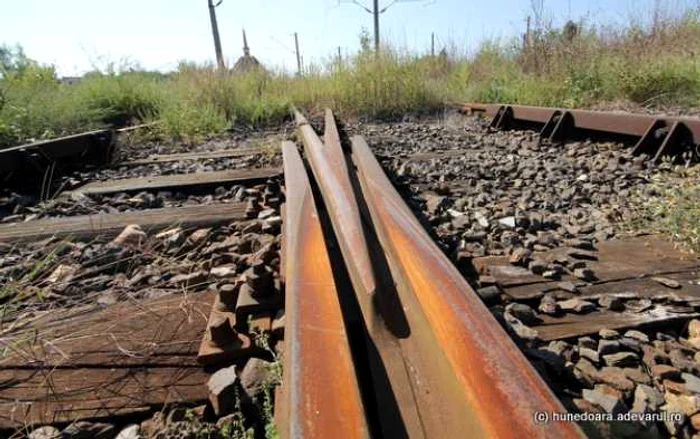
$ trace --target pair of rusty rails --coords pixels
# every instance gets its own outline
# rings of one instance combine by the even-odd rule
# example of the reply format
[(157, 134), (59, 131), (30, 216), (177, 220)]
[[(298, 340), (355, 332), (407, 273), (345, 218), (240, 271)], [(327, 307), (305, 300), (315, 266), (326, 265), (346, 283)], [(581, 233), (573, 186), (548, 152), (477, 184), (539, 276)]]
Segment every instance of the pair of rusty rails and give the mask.
[(495, 129), (508, 129), (518, 127), (540, 128), (540, 138), (552, 141), (562, 141), (569, 137), (577, 134), (590, 135), (610, 135), (636, 139), (633, 155), (647, 154), (656, 163), (664, 157), (677, 157), (685, 151), (691, 151), (695, 156), (695, 160), (700, 160), (700, 118), (664, 117), (626, 113), (553, 108), (505, 104), (450, 103), (446, 106), (471, 114), (482, 114), (492, 118), (490, 126)]
[[(293, 142), (283, 143), (286, 194), (283, 255), (286, 290), (286, 348), (282, 396), (275, 405), (282, 438), (366, 438), (370, 437), (411, 438), (564, 438), (583, 437), (576, 423), (538, 424), (537, 420), (565, 410), (455, 267), (430, 238), (382, 170), (363, 137), (352, 137), (350, 153), (344, 152), (332, 112), (327, 109), (323, 142), (301, 114), (294, 111), (306, 156), (320, 191), (364, 321), (367, 339), (378, 353), (374, 369), (386, 378), (391, 395), (382, 397), (373, 387), (381, 380), (373, 380), (361, 390), (339, 298), (339, 294), (312, 189), (302, 160)], [(400, 305), (391, 312), (402, 313), (406, 329), (394, 332), (387, 327), (396, 316), (387, 315), (390, 289), (394, 287)], [(381, 277), (376, 258), (377, 248), (386, 259), (391, 278), (388, 283)], [(397, 416), (385, 414), (395, 407)]]

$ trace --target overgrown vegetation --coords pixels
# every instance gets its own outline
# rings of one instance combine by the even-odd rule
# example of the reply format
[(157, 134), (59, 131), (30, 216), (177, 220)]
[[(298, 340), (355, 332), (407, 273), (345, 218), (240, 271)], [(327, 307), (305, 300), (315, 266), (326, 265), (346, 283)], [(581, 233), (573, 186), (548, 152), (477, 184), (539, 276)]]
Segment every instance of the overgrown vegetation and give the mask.
[(637, 194), (640, 208), (638, 213), (631, 223), (633, 229), (666, 234), (688, 252), (700, 254), (700, 165), (690, 168), (679, 168), (674, 172), (660, 173), (652, 177), (651, 184)]
[(82, 130), (138, 121), (161, 120), (160, 133), (168, 139), (190, 141), (221, 132), (233, 124), (248, 125), (275, 124), (287, 115), (290, 102), (309, 110), (329, 105), (344, 116), (394, 117), (410, 112), (427, 112), (439, 109), (445, 100), (470, 100), (488, 102), (510, 102), (539, 105), (586, 107), (621, 101), (656, 107), (671, 105), (698, 107), (700, 102), (700, 6), (675, 15), (657, 11), (645, 22), (632, 22), (623, 28), (597, 26), (581, 21), (558, 28), (545, 18), (541, 0), (533, 0), (533, 23), (521, 38), (504, 41), (486, 41), (474, 54), (466, 55), (444, 50), (437, 56), (422, 56), (385, 47), (379, 55), (372, 52), (366, 31), (361, 34), (361, 51), (345, 59), (334, 58), (323, 64), (311, 66), (302, 76), (260, 70), (249, 73), (218, 72), (212, 65), (181, 64), (177, 71), (166, 75), (129, 69), (109, 69), (106, 73), (92, 72), (73, 85), (58, 83), (53, 67), (40, 65), (30, 59), (18, 48), (0, 46), (0, 147)]

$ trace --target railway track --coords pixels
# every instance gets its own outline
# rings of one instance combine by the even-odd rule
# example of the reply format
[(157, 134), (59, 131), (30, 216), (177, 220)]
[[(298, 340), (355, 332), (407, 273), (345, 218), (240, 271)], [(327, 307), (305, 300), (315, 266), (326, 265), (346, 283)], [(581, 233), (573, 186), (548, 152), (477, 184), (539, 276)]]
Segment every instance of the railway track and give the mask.
[[(9, 349), (0, 360), (0, 375), (8, 401), (0, 403), (0, 429), (117, 417), (143, 420), (143, 413), (176, 403), (199, 407), (206, 422), (237, 422), (260, 433), (273, 412), (281, 438), (368, 437), (580, 437), (602, 433), (623, 437), (689, 436), (700, 429), (700, 415), (690, 409), (700, 396), (700, 324), (700, 263), (657, 237), (620, 237), (604, 208), (622, 215), (633, 187), (645, 185), (653, 167), (692, 161), (697, 142), (697, 120), (593, 115), (572, 110), (466, 104), (459, 109), (493, 116), (490, 127), (540, 129), (540, 135), (507, 131), (484, 134), (484, 123), (470, 120), (461, 126), (405, 124), (339, 126), (329, 109), (324, 113), (322, 137), (299, 111), (294, 111), (296, 138), (283, 131), (261, 140), (166, 154), (131, 151), (115, 160), (114, 140), (98, 132), (61, 140), (66, 149), (42, 143), (9, 149), (14, 165), (0, 169), (4, 182), (16, 186), (0, 195), (0, 278), (3, 291), (12, 291), (0, 327)], [(654, 420), (605, 423), (573, 422), (566, 413), (617, 415), (631, 412), (655, 415)], [(582, 136), (603, 136), (606, 141), (557, 143)], [(175, 431), (185, 425), (169, 416), (160, 427)], [(608, 140), (611, 135), (634, 144), (627, 150)], [(282, 364), (283, 377), (270, 373)], [(273, 398), (268, 392), (282, 378)]]
[[(287, 291), (289, 301), (302, 301), (287, 308), (291, 318), (286, 341), (290, 354), (287, 367), (291, 387), (285, 389), (286, 437), (369, 437), (365, 425), (369, 426), (374, 437), (460, 437), (468, 430), (471, 437), (581, 437), (575, 424), (558, 424), (546, 429), (535, 423), (533, 412), (564, 412), (562, 406), (454, 266), (436, 246), (388, 180), (363, 138), (353, 136), (350, 155), (345, 156), (332, 113), (327, 109), (323, 143), (300, 112), (295, 115), (306, 153), (320, 190), (349, 276), (361, 316), (345, 317), (356, 320), (347, 331), (359, 331), (354, 355), (367, 360), (370, 377), (360, 384), (363, 401), (356, 397), (344, 399), (345, 409), (333, 403), (339, 395), (358, 395), (357, 372), (348, 367), (349, 347), (334, 355), (344, 345), (336, 342), (344, 323), (336, 307), (315, 330), (315, 319), (302, 316), (323, 313), (323, 303), (336, 293), (333, 288), (309, 294), (301, 285), (334, 285), (328, 270), (309, 270), (323, 251), (316, 240), (286, 242), (288, 255), (285, 280), (293, 289)], [(304, 185), (298, 190), (293, 182), (288, 189), (288, 230), (303, 230), (311, 217), (317, 217), (313, 203), (309, 202), (310, 187)], [(304, 170), (292, 146), (285, 146), (286, 178), (294, 182)], [(338, 429), (336, 416), (343, 414), (343, 420), (356, 427)], [(324, 357), (325, 369), (306, 363)], [(294, 245), (313, 245), (313, 252), (298, 250)], [(327, 380), (337, 380), (337, 387), (328, 386)], [(301, 215), (297, 212), (305, 206), (307, 211)], [(315, 336), (325, 339), (314, 343)]]

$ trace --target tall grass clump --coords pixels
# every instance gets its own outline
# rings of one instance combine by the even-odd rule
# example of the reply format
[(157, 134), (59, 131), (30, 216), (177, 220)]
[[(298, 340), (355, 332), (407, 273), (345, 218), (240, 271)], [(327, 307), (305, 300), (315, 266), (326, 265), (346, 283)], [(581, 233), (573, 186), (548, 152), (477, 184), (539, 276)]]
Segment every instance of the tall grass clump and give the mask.
[(668, 105), (696, 106), (700, 105), (700, 7), (690, 9), (679, 14), (656, 9), (649, 20), (634, 20), (626, 26), (596, 26), (582, 20), (576, 23), (570, 21), (560, 28), (553, 26), (551, 20), (544, 19), (544, 11), (533, 6), (534, 23), (532, 27), (518, 39), (501, 42), (485, 42), (472, 58), (464, 60), (469, 74), (461, 94), (470, 99), (495, 102), (511, 102), (540, 105), (587, 107), (613, 101), (626, 101), (656, 107)]

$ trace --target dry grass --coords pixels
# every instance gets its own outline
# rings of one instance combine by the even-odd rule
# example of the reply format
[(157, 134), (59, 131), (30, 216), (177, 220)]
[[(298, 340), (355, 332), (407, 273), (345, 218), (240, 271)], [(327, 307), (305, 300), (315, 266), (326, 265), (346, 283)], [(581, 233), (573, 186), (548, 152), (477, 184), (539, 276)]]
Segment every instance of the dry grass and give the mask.
[(473, 55), (461, 55), (455, 50), (432, 57), (386, 47), (378, 57), (370, 50), (365, 34), (361, 39), (363, 46), (359, 52), (342, 60), (333, 59), (323, 64), (310, 66), (302, 77), (282, 73), (261, 71), (244, 74), (221, 73), (211, 65), (181, 64), (176, 72), (166, 75), (128, 70), (121, 73), (91, 74), (78, 85), (69, 86), (56, 83), (53, 68), (17, 60), (15, 71), (0, 73), (0, 147), (18, 143), (31, 138), (48, 137), (109, 124), (121, 124), (133, 119), (143, 120), (160, 119), (158, 134), (173, 140), (192, 142), (222, 132), (231, 125), (258, 126), (278, 123), (288, 115), (288, 105), (292, 103), (309, 111), (329, 106), (342, 117), (396, 117), (404, 114), (439, 110), (445, 100), (466, 100), (574, 107), (591, 107), (607, 102), (630, 102), (654, 108), (667, 106), (700, 107), (700, 10), (699, 6), (680, 13), (654, 11), (646, 21), (632, 21), (621, 27), (598, 26), (581, 21), (557, 29), (538, 14), (529, 35), (507, 41), (485, 41)]

